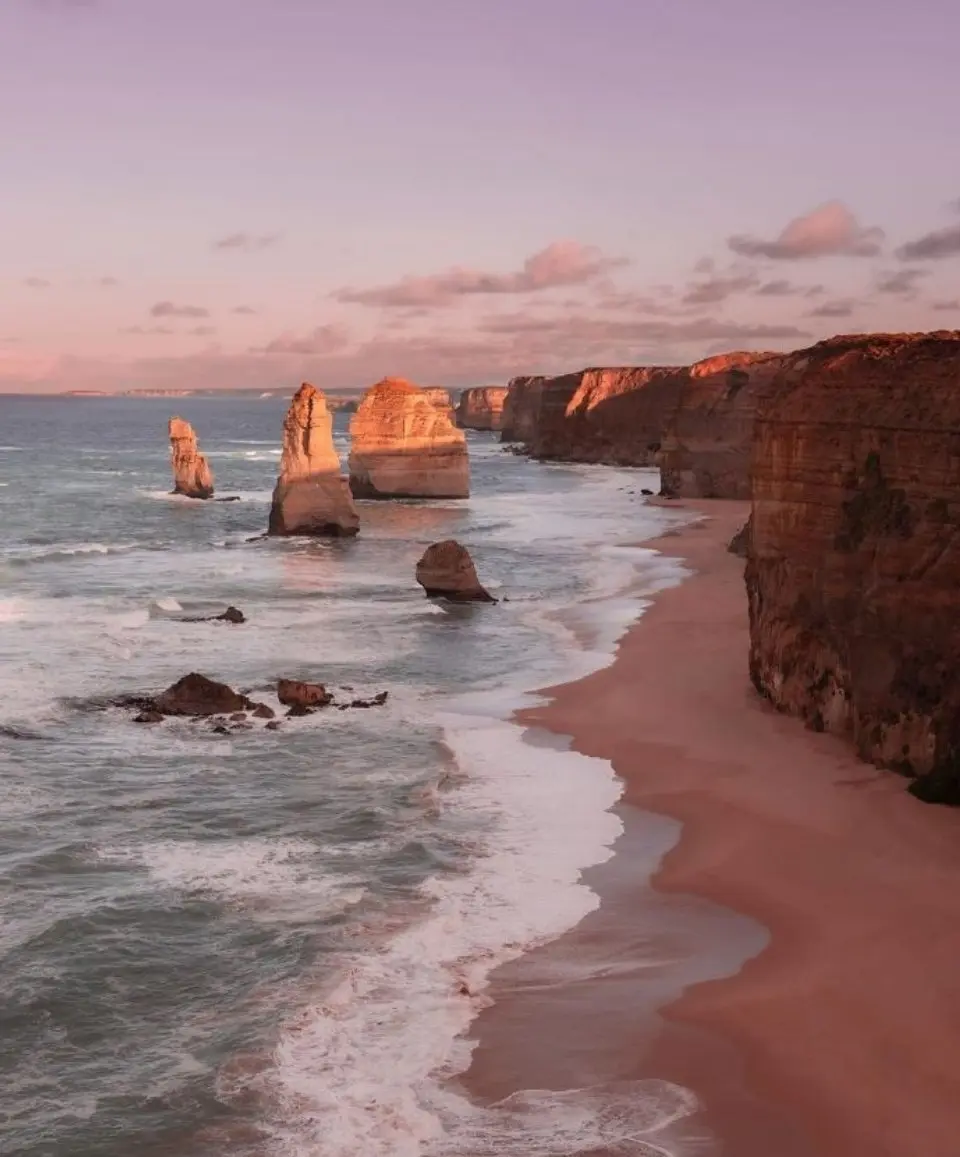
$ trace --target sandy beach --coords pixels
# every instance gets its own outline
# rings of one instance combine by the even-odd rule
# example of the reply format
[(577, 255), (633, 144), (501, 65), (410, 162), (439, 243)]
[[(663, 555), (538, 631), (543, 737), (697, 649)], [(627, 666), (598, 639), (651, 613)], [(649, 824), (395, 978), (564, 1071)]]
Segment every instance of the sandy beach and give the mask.
[(550, 703), (522, 714), (530, 741), (548, 746), (565, 735), (581, 753), (609, 759), (626, 784), (620, 813), (626, 827), (612, 860), (588, 874), (601, 906), (568, 935), (501, 970), (472, 1034), (479, 1042), (466, 1083), (478, 1101), (493, 1102), (520, 1089), (602, 1088), (623, 1107), (659, 1096), (669, 1105), (674, 1085), (694, 1090), (701, 1110), (650, 1136), (639, 1128), (634, 1149), (592, 1148), (589, 1153), (720, 1153), (728, 1157), (956, 1157), (960, 1144), (960, 814), (913, 800), (902, 778), (859, 762), (846, 744), (777, 714), (757, 697), (747, 678), (747, 613), (740, 560), (726, 551), (728, 540), (747, 515), (746, 503), (702, 503), (705, 519), (648, 545), (687, 562), (694, 575), (658, 596), (623, 640), (613, 665), (575, 684), (549, 689)]

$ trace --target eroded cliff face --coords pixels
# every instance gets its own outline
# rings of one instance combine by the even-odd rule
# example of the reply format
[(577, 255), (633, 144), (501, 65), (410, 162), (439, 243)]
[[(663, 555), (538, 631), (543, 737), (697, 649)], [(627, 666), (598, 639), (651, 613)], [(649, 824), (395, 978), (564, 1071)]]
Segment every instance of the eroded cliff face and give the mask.
[(168, 430), (171, 447), (171, 462), (174, 479), (174, 493), (197, 499), (210, 499), (214, 493), (214, 483), (213, 474), (204, 455), (199, 452), (195, 433), (190, 423), (180, 417), (174, 416), (169, 419)]
[(812, 727), (850, 735), (863, 759), (917, 777), (910, 789), (922, 798), (960, 804), (960, 331), (927, 334), (843, 336), (788, 356), (760, 399), (753, 456), (752, 536), (746, 572), (750, 619), (750, 674), (756, 688), (778, 708), (801, 717)]
[(661, 493), (678, 497), (747, 499), (751, 497), (750, 466), (754, 423), (758, 397), (785, 360), (782, 354), (738, 351), (713, 357), (693, 364), (684, 376), (674, 407), (666, 416), (660, 451), (656, 458), (661, 474)]
[(387, 378), (367, 390), (351, 422), (350, 485), (354, 496), (361, 498), (463, 498), (469, 496), (469, 465), (465, 436), (453, 423), (453, 415), (447, 391), (424, 390), (400, 378)]
[(522, 441), (532, 456), (542, 459), (638, 466), (653, 466), (667, 414), (676, 404), (684, 369), (680, 367), (629, 367), (586, 370), (556, 377), (512, 379), (504, 410), (502, 441)]
[(282, 457), (270, 513), (268, 534), (276, 535), (353, 536), (359, 531), (359, 520), (345, 478), (341, 477), (340, 461), (333, 443), (332, 420), (323, 392), (304, 382), (294, 396), (284, 420)]
[(503, 411), (509, 387), (488, 386), (465, 389), (460, 396), (456, 411), (456, 422), (460, 428), (478, 430), (501, 430), (503, 422)]

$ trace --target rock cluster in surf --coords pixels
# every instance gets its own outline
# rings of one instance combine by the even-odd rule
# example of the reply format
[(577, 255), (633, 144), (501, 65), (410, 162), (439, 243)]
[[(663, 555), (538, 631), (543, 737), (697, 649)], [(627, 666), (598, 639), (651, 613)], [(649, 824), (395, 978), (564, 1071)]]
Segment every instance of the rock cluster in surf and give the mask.
[(212, 471), (204, 455), (199, 452), (196, 435), (190, 423), (177, 416), (169, 418), (168, 429), (171, 451), (171, 462), (174, 481), (174, 493), (197, 499), (210, 499), (214, 493), (214, 480)]
[(778, 708), (802, 718), (813, 728), (851, 736), (862, 759), (916, 776), (910, 790), (923, 799), (960, 804), (960, 494), (960, 331), (919, 334), (840, 336), (789, 355), (761, 398), (753, 450), (752, 530), (746, 572), (750, 625), (750, 676), (757, 690)]
[(469, 496), (469, 463), (464, 433), (453, 425), (449, 396), (446, 391), (425, 390), (401, 378), (387, 378), (373, 386), (366, 392), (350, 423), (351, 445), (349, 460), (350, 489), (355, 497), (370, 499), (399, 498), (464, 498)]

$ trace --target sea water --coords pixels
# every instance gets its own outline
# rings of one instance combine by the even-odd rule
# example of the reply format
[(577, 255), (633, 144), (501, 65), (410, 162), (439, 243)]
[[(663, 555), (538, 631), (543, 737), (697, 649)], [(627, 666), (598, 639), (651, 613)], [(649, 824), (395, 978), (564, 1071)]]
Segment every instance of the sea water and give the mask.
[[(528, 744), (509, 715), (543, 688), (603, 667), (648, 594), (682, 577), (675, 562), (637, 545), (679, 517), (643, 501), (654, 472), (538, 464), (506, 452), (491, 434), (468, 433), (473, 493), (464, 501), (359, 503), (362, 531), (355, 541), (261, 540), (277, 468), (284, 399), (1, 398), (0, 410), (0, 1150), (24, 1157), (274, 1157), (427, 1157), (659, 1151), (644, 1139), (691, 1105), (683, 1090), (653, 1082), (616, 1107), (599, 1095), (524, 1093), (491, 1110), (470, 1105), (448, 1080), (469, 1065), (469, 1030), (494, 967), (573, 926), (598, 902), (579, 874), (607, 857), (621, 825), (611, 810), (621, 791), (609, 763)], [(280, 708), (273, 693), (278, 677), (311, 679), (358, 696), (388, 690), (387, 706), (282, 720), (281, 729), (216, 734), (204, 723), (173, 719), (148, 727), (104, 703), (123, 694), (155, 692), (194, 669)], [(498, 605), (453, 606), (426, 600), (412, 578), (417, 558), (431, 541), (453, 537), (467, 545)], [(194, 423), (224, 503), (172, 497), (165, 422), (175, 411)], [(245, 625), (184, 620), (220, 612), (231, 603), (248, 616)], [(337, 417), (334, 436), (344, 461), (349, 446), (345, 419)]]

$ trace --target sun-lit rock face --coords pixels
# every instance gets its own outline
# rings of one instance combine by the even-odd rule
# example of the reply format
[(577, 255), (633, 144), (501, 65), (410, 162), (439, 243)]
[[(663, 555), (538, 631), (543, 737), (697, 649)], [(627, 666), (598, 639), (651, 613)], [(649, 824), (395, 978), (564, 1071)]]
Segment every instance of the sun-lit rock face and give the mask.
[(359, 531), (359, 521), (346, 480), (341, 475), (340, 461), (333, 444), (332, 419), (322, 392), (304, 382), (293, 398), (284, 420), (283, 445), (279, 477), (273, 494), (268, 533), (274, 535), (353, 536)]
[(210, 499), (214, 493), (214, 483), (213, 474), (205, 457), (199, 452), (195, 433), (190, 423), (180, 417), (174, 416), (169, 419), (168, 430), (171, 447), (171, 462), (174, 479), (174, 493), (197, 499)]
[(780, 367), (786, 355), (739, 351), (709, 358), (692, 365), (681, 382), (676, 404), (665, 417), (660, 453), (655, 457), (661, 473), (661, 492), (678, 497), (744, 499), (750, 498), (750, 463), (754, 422), (759, 394)]
[(487, 386), (468, 388), (461, 392), (456, 411), (456, 422), (459, 427), (464, 429), (500, 431), (502, 427), (503, 413), (508, 387)]
[(750, 617), (750, 673), (755, 687), (778, 708), (802, 718), (813, 728), (850, 735), (862, 758), (916, 777), (911, 789), (922, 798), (960, 804), (960, 331), (925, 334), (841, 336), (789, 355), (759, 400), (752, 464), (753, 498), (746, 575)]
[(366, 392), (350, 424), (351, 446), (349, 461), (350, 485), (353, 495), (358, 498), (466, 498), (469, 494), (469, 464), (465, 436), (454, 424), (447, 393), (445, 406), (438, 390), (425, 390), (403, 379), (387, 377)]

